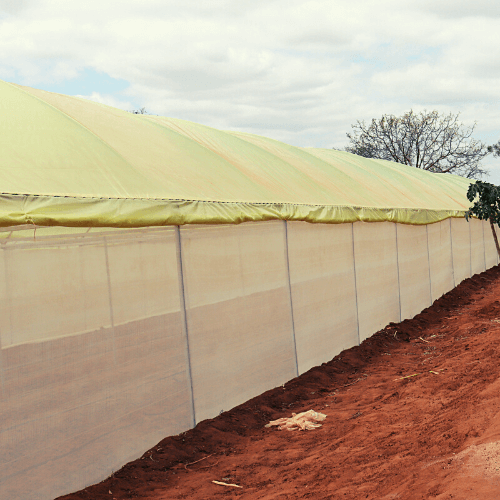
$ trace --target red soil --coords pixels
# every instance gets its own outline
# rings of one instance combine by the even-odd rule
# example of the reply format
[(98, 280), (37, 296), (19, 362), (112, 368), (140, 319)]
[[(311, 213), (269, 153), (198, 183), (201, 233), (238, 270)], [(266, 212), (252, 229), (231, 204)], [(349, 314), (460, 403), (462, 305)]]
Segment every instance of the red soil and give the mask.
[[(240, 498), (247, 499), (453, 499), (500, 499), (500, 268), (496, 267), (462, 283), (412, 320), (390, 325), (358, 346), (343, 352), (331, 361), (214, 419), (201, 422), (195, 428), (180, 435), (166, 438), (139, 459), (128, 464), (101, 483), (60, 498), (65, 500), (172, 499)], [(322, 427), (316, 430), (287, 432), (263, 426), (271, 420), (312, 409), (328, 415)], [(213, 484), (213, 480), (239, 485), (243, 488)]]

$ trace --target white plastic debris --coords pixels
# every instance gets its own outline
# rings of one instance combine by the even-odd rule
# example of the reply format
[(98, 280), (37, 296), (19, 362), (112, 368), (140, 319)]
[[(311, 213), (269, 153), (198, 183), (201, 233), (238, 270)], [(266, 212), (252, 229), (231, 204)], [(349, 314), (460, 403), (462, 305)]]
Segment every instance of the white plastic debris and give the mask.
[(269, 428), (276, 425), (281, 430), (287, 429), (288, 431), (299, 430), (313, 430), (322, 426), (319, 422), (324, 421), (327, 415), (317, 412), (311, 409), (311, 410), (297, 414), (293, 413), (291, 418), (282, 418), (272, 421), (264, 427)]

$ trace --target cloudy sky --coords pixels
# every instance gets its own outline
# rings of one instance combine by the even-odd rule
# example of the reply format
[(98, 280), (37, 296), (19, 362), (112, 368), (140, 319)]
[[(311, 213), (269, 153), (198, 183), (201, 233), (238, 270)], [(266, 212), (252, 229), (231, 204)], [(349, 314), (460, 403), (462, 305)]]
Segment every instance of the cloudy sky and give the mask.
[[(0, 0), (0, 79), (60, 93), (78, 95), (128, 110), (144, 107), (151, 113), (190, 120), (223, 129), (241, 130), (271, 137), (298, 146), (341, 148), (347, 145), (346, 133), (357, 120), (370, 120), (386, 114), (401, 114), (410, 109), (460, 113), (461, 121), (468, 126), (478, 122), (474, 137), (492, 145), (500, 138), (500, 4), (491, 0), (416, 0), (409, 2), (390, 0), (314, 0), (106, 0)], [(491, 170), (490, 182), (500, 183), (500, 159), (488, 158), (483, 164)]]

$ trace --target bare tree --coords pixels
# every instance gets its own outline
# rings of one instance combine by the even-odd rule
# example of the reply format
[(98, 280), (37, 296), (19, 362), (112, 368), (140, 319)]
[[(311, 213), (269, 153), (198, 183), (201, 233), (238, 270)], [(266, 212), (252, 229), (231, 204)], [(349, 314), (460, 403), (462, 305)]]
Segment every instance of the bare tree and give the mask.
[(139, 110), (135, 110), (131, 111), (131, 113), (136, 114), (149, 114), (146, 110), (146, 108), (144, 107), (140, 108)]
[(488, 151), (488, 152), (493, 153), (493, 156), (498, 157), (500, 157), (500, 141), (497, 142), (497, 143), (487, 147)]
[(411, 110), (402, 116), (384, 115), (379, 120), (373, 119), (370, 125), (358, 120), (356, 124), (352, 125), (353, 133), (347, 133), (350, 143), (344, 150), (364, 157), (388, 160), (412, 166), (433, 172), (451, 173), (469, 178), (479, 178), (488, 173), (480, 165), (481, 160), (492, 151), (483, 143), (471, 138), (476, 124), (468, 128), (458, 121), (459, 114), (439, 115), (438, 111), (416, 113)]

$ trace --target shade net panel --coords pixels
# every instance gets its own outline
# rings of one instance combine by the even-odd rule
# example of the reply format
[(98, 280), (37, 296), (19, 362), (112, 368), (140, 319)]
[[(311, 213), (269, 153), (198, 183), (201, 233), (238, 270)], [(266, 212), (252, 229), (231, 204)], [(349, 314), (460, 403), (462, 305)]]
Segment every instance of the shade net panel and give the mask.
[(453, 262), (450, 219), (438, 223), (427, 225), (428, 242), (431, 283), (432, 300), (433, 302), (449, 291), (455, 286), (454, 280)]
[(486, 270), (486, 262), (484, 237), (483, 222), (477, 219), (470, 219), (468, 223), (470, 232), (471, 256), (471, 275), (480, 273)]
[(235, 226), (190, 226), (180, 228), (187, 324), (196, 422), (212, 417), (292, 378), (297, 374), (285, 246), (285, 226), (281, 220), (265, 223), (252, 223)]
[(401, 320), (412, 318), (432, 303), (431, 292), (431, 278), (429, 266), (429, 256), (426, 226), (414, 226), (397, 224), (398, 266), (401, 307)]
[(400, 307), (397, 260), (396, 227), (394, 223), (368, 223), (356, 222), (354, 226), (354, 248), (360, 341), (364, 340), (391, 322), (400, 322)]
[(85, 243), (78, 245), (74, 242), (49, 244), (35, 241), (4, 246), (3, 254), (5, 272), (6, 313), (3, 317), (5, 323), (1, 333), (3, 347), (61, 337), (78, 332), (93, 331), (100, 328), (110, 328), (112, 320), (109, 307), (107, 275), (105, 254), (103, 248)]
[(455, 282), (455, 286), (465, 279), (471, 277), (471, 233), (470, 224), (463, 218), (458, 219), (450, 219), (452, 239), (453, 262), (453, 266)]
[(186, 344), (182, 329), (175, 234), (174, 229), (130, 234), (126, 237), (114, 235), (63, 239), (39, 238), (3, 244), (0, 253), (4, 284), (2, 288), (1, 363), (2, 386), (0, 416), (0, 498), (33, 499), (47, 500), (99, 481), (156, 443), (166, 435), (179, 433), (192, 425), (191, 402), (187, 367)]
[(352, 231), (352, 224), (333, 225), (327, 224), (311, 224), (300, 222), (287, 223), (288, 231), (288, 247), (294, 323), (297, 349), (299, 372), (303, 373), (313, 367), (330, 360), (341, 351), (358, 343), (357, 313)]
[[(495, 243), (491, 227), (489, 221), (482, 221), (484, 238), (485, 254), (486, 270), (498, 264), (498, 254)], [(498, 226), (495, 225), (494, 228), (498, 230)]]

